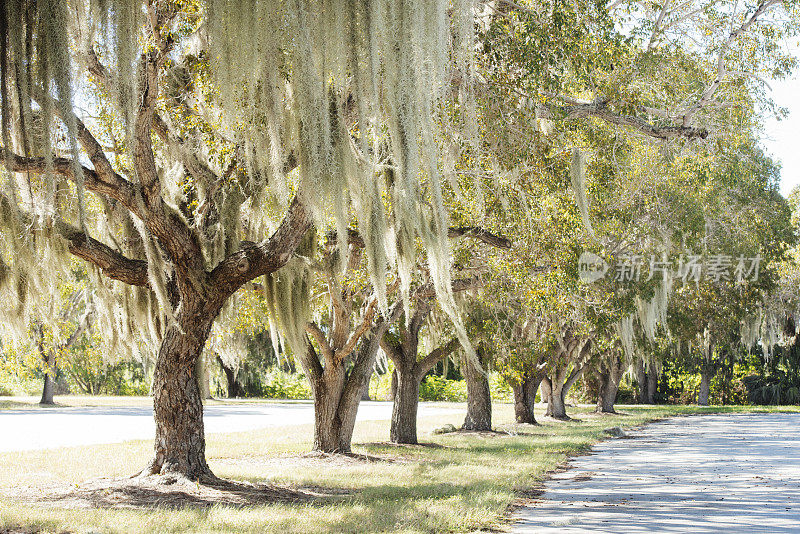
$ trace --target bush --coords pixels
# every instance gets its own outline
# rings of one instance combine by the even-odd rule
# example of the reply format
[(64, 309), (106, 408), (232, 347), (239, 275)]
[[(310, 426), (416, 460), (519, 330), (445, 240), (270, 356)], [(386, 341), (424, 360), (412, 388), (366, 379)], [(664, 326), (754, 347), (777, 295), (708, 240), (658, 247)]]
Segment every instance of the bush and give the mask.
[(466, 382), (462, 380), (458, 381), (452, 380), (448, 380), (442, 377), (434, 375), (429, 375), (422, 382), (420, 388), (420, 400), (427, 401), (463, 402), (467, 399)]
[(489, 376), (489, 381), (492, 400), (502, 402), (513, 402), (513, 390), (506, 380), (498, 374), (492, 373)]
[(303, 374), (292, 374), (276, 369), (266, 374), (265, 379), (262, 385), (260, 396), (267, 398), (282, 399), (290, 399), (295, 400), (312, 398), (312, 392), (306, 378)]

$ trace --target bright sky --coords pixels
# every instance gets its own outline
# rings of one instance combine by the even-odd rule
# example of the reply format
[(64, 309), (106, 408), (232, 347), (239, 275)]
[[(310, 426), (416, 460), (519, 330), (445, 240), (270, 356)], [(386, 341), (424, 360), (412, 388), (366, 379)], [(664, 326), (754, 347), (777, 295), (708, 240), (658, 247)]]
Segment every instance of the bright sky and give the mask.
[(800, 185), (800, 76), (796, 72), (792, 79), (769, 82), (772, 89), (772, 97), (776, 104), (789, 109), (789, 115), (781, 121), (770, 119), (765, 122), (765, 137), (763, 144), (767, 152), (775, 159), (781, 162), (781, 192), (785, 197), (795, 187)]

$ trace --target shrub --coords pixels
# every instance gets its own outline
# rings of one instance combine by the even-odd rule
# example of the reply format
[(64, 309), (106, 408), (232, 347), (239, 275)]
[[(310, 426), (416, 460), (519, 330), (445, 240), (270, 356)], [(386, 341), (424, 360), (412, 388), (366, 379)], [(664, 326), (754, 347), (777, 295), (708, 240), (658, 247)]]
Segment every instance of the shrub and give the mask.
[(284, 399), (308, 399), (312, 398), (312, 392), (305, 375), (287, 373), (279, 369), (275, 369), (266, 374), (262, 387), (260, 396), (267, 398)]
[(462, 380), (458, 381), (452, 380), (448, 380), (442, 377), (434, 375), (429, 375), (422, 382), (420, 388), (420, 400), (427, 401), (463, 402), (467, 399), (466, 382)]

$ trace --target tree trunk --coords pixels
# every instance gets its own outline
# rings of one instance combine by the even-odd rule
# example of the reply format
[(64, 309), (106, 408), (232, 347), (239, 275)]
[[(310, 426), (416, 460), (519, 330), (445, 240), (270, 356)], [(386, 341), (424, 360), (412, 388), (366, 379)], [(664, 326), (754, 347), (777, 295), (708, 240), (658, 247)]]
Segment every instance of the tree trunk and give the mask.
[(596, 413), (616, 413), (614, 406), (618, 392), (620, 382), (625, 371), (625, 367), (622, 362), (619, 355), (611, 357), (607, 364), (601, 362), (599, 377), (600, 385)]
[(448, 343), (433, 350), (423, 360), (418, 360), (419, 334), (431, 307), (424, 305), (417, 308), (410, 322), (410, 327), (406, 328), (403, 324), (398, 325), (400, 340), (392, 340), (385, 336), (381, 341), (381, 346), (394, 365), (394, 372), (392, 377), (393, 409), (390, 432), (390, 441), (394, 443), (417, 444), (417, 417), (421, 382), (428, 372), (434, 368), (442, 358), (446, 358), (458, 345), (458, 341), (454, 338)]
[(614, 406), (618, 390), (618, 384), (614, 381), (610, 370), (604, 370), (604, 372), (600, 373), (600, 386), (597, 406), (595, 411), (598, 413), (608, 413), (612, 414), (616, 413)]
[(390, 388), (390, 394), (392, 399), (396, 398), (398, 385), (398, 374), (395, 368), (392, 373)]
[(374, 368), (367, 376), (365, 386), (362, 392), (361, 401), (371, 401), (370, 394), (370, 382), (373, 374), (375, 373)]
[(541, 395), (542, 401), (546, 403), (547, 405), (545, 416), (552, 416), (552, 404), (551, 400), (552, 394), (552, 382), (549, 377), (545, 376), (542, 380), (540, 385)]
[(159, 351), (154, 371), (153, 381), (154, 415), (156, 425), (155, 456), (150, 465), (142, 474), (165, 475), (174, 480), (183, 478), (199, 482), (216, 480), (205, 460), (205, 445), (202, 398), (196, 374), (197, 361), (200, 357), (210, 330), (211, 324), (216, 314), (206, 309), (192, 316), (187, 313), (183, 320), (178, 319), (178, 324), (168, 329)]
[(646, 399), (648, 404), (655, 404), (655, 396), (657, 388), (658, 382), (658, 375), (653, 365), (650, 370), (647, 374), (647, 395)]
[(701, 369), (701, 380), (698, 393), (697, 404), (701, 406), (709, 406), (711, 371), (708, 365), (703, 365)]
[(481, 431), (491, 431), (492, 427), (491, 398), (488, 378), (485, 372), (485, 362), (478, 351), (479, 357), (479, 361), (483, 369), (477, 368), (474, 362), (466, 361), (463, 369), (467, 387), (467, 414), (462, 429), (466, 430)]
[(347, 373), (344, 359), (329, 361), (323, 370), (320, 366), (316, 372), (306, 368), (307, 377), (320, 376), (312, 384), (315, 412), (314, 450), (327, 453), (350, 453), (352, 438), (356, 417), (362, 394), (374, 366), (381, 337), (387, 326), (380, 326), (370, 335), (369, 339), (363, 339), (354, 359), (352, 369)]
[(54, 396), (55, 382), (54, 378), (55, 370), (51, 368), (44, 374), (44, 380), (42, 396), (39, 405), (54, 405)]
[(515, 402), (515, 418), (517, 423), (524, 424), (537, 424), (534, 412), (535, 399), (536, 393), (542, 380), (541, 374), (536, 375), (529, 371), (524, 372), (520, 382), (512, 386)]
[(207, 366), (205, 360), (205, 356), (202, 352), (201, 355), (197, 360), (195, 374), (197, 377), (198, 385), (202, 399), (211, 399), (212, 397), (210, 387), (210, 379)]
[(394, 443), (411, 444), (417, 444), (417, 416), (421, 378), (414, 373), (412, 368), (397, 373), (397, 387), (394, 400), (390, 432), (390, 441)]
[(640, 357), (636, 364), (636, 371), (638, 391), (637, 394), (637, 402), (640, 404), (646, 404), (648, 399), (647, 388), (647, 374), (645, 370), (644, 362)]
[(227, 398), (237, 398), (243, 396), (241, 387), (237, 379), (236, 371), (231, 367), (226, 366), (220, 356), (217, 356), (217, 360), (225, 375), (227, 386)]
[(548, 405), (548, 415), (556, 419), (560, 419), (564, 420), (569, 419), (566, 412), (565, 395), (564, 386), (553, 382), (550, 397), (550, 401)]
[(314, 438), (314, 450), (332, 453), (350, 451), (350, 436), (342, 436), (342, 428), (339, 410), (341, 397), (345, 382), (345, 372), (344, 365), (341, 361), (335, 368), (326, 368), (323, 376), (314, 389), (314, 409), (315, 415)]

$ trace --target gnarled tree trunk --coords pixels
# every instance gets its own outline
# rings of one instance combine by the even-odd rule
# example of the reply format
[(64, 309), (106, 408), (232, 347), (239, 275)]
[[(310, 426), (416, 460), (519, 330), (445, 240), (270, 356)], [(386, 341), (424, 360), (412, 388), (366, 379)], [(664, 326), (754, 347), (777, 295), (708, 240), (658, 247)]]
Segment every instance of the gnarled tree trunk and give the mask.
[(155, 456), (150, 465), (142, 474), (157, 474), (203, 482), (215, 479), (206, 462), (202, 398), (196, 374), (198, 361), (203, 349), (216, 313), (204, 310), (194, 313), (182, 312), (177, 325), (168, 329), (158, 353), (153, 378), (154, 416), (156, 424)]
[(461, 429), (475, 431), (492, 431), (492, 412), (490, 388), (486, 371), (486, 358), (479, 348), (476, 352), (479, 362), (472, 362), (466, 357), (462, 370), (467, 386), (467, 414)]
[(233, 367), (226, 366), (221, 357), (217, 354), (217, 361), (225, 374), (227, 387), (227, 398), (237, 398), (243, 396), (243, 392), (237, 378), (237, 373)]
[(620, 381), (624, 372), (624, 366), (619, 355), (609, 356), (610, 360), (600, 363), (598, 400), (595, 412), (600, 413), (616, 413), (614, 406), (618, 392)]
[(636, 377), (638, 389), (637, 392), (637, 402), (640, 404), (646, 404), (648, 399), (647, 384), (647, 374), (645, 370), (645, 366), (642, 358), (638, 358), (636, 362)]
[(550, 401), (548, 404), (547, 415), (556, 419), (561, 419), (565, 420), (569, 418), (566, 412), (566, 407), (563, 383), (552, 382), (550, 397)]
[(399, 374), (397, 390), (394, 400), (390, 431), (390, 441), (394, 443), (411, 444), (417, 444), (417, 417), (419, 401), (419, 393), (421, 380), (413, 370), (408, 370)]
[(542, 380), (540, 384), (540, 388), (542, 401), (546, 403), (547, 405), (545, 416), (552, 416), (552, 381), (545, 375)]
[(534, 410), (536, 393), (543, 378), (543, 373), (530, 370), (526, 370), (519, 381), (512, 383), (512, 389), (514, 394), (515, 406), (515, 418), (517, 423), (524, 424), (537, 424), (535, 417)]
[(377, 335), (382, 335), (383, 327), (367, 339), (364, 339), (355, 356), (352, 368), (347, 373), (345, 360), (327, 361), (325, 368), (308, 375), (312, 377), (312, 389), (314, 397), (315, 418), (314, 437), (314, 450), (327, 453), (350, 453), (352, 438), (356, 418), (363, 391), (366, 385), (373, 367), (379, 346)]
[(549, 393), (549, 399), (546, 415), (558, 419), (569, 419), (566, 410), (566, 396), (569, 390), (583, 373), (586, 367), (586, 360), (592, 344), (591, 340), (587, 340), (579, 349), (579, 340), (570, 336), (558, 355), (559, 365), (553, 369), (547, 381), (543, 381), (543, 385)]
[(657, 390), (658, 382), (658, 374), (654, 366), (651, 366), (651, 369), (647, 373), (647, 392), (646, 399), (648, 404), (655, 404), (655, 395)]
[(435, 349), (423, 359), (418, 360), (419, 341), (421, 329), (432, 308), (426, 302), (420, 302), (407, 328), (402, 320), (398, 325), (399, 336), (396, 340), (389, 334), (385, 335), (381, 343), (382, 348), (395, 366), (392, 383), (393, 395), (393, 409), (390, 432), (390, 441), (394, 443), (417, 444), (417, 419), (420, 385), (424, 377), (436, 364), (458, 348), (458, 341), (454, 338), (444, 345)]

